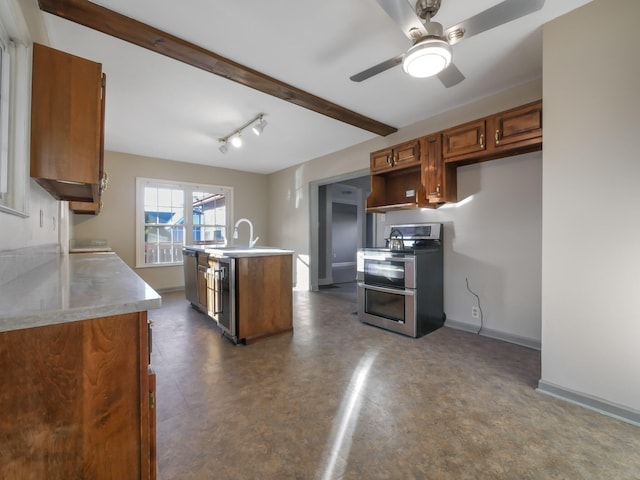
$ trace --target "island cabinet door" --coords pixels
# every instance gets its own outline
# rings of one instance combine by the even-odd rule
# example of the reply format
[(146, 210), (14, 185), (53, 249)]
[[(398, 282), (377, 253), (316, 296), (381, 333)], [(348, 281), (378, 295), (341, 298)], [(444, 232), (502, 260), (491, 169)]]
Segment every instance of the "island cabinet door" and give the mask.
[(292, 255), (263, 256), (239, 258), (236, 269), (237, 287), (237, 298), (238, 338), (247, 343), (272, 335), (292, 331)]
[(151, 428), (149, 410), (148, 335), (145, 312), (117, 315), (108, 317), (0, 333), (0, 417), (0, 478), (28, 480), (111, 479), (134, 480), (151, 478)]

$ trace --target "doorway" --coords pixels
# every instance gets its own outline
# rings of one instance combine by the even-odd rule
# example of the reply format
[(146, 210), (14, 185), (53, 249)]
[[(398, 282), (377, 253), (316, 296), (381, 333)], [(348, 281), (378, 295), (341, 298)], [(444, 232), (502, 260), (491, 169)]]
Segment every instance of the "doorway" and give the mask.
[(373, 245), (375, 236), (375, 215), (366, 213), (366, 199), (370, 192), (370, 182), (369, 171), (365, 170), (342, 176), (311, 183), (310, 206), (311, 228), (310, 237), (311, 269), (311, 291), (333, 289), (337, 284), (347, 288), (351, 283), (355, 291), (356, 267), (356, 255), (359, 248)]

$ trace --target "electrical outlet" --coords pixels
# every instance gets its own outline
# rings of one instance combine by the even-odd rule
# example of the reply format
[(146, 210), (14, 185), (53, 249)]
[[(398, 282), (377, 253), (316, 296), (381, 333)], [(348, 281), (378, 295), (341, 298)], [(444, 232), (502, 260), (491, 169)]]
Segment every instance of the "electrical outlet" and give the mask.
[(479, 308), (477, 307), (472, 307), (471, 312), (471, 316), (476, 319), (479, 318)]

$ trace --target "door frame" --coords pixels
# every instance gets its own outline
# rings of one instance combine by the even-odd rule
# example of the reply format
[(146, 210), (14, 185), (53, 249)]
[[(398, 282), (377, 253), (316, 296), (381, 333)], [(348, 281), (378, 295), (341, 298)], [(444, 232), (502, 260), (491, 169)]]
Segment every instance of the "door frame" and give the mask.
[[(319, 203), (319, 190), (320, 186), (339, 183), (361, 177), (369, 176), (371, 171), (367, 168), (353, 172), (309, 182), (309, 226), (310, 230), (309, 235), (309, 250), (310, 254), (309, 269), (309, 285), (311, 291), (319, 291), (318, 267), (319, 263)], [(363, 202), (362, 207), (358, 209), (358, 230), (359, 234), (358, 245), (363, 246), (364, 244), (366, 231), (365, 227), (366, 217), (366, 207)], [(373, 222), (377, 221), (373, 216)]]

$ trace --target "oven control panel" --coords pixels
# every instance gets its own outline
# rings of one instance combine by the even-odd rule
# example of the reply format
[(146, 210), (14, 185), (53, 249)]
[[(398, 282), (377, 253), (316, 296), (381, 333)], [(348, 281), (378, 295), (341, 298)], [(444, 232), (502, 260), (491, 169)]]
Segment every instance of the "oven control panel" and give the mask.
[(411, 224), (389, 225), (385, 225), (384, 238), (388, 239), (391, 235), (391, 231), (398, 231), (401, 233), (404, 240), (442, 240), (442, 223), (422, 223), (420, 224)]

